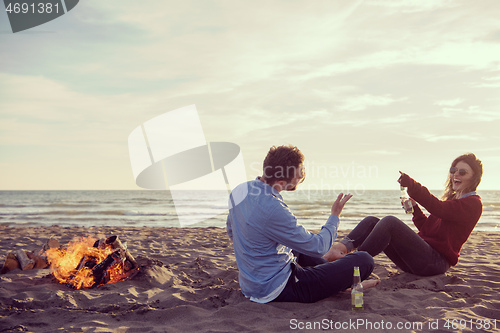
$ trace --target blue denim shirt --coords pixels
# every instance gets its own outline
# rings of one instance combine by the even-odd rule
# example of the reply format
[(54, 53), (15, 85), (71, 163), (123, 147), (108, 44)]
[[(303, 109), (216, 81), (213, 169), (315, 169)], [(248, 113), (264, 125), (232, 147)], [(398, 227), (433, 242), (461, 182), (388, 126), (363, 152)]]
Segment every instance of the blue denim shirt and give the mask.
[(239, 284), (244, 295), (251, 298), (260, 298), (268, 296), (287, 280), (291, 273), (291, 265), (296, 259), (292, 253), (292, 249), (310, 256), (321, 257), (329, 250), (337, 235), (339, 219), (336, 215), (331, 215), (318, 234), (311, 233), (298, 223), (296, 218), (286, 204), (278, 191), (258, 179), (238, 185), (231, 193), (229, 201), (229, 214), (227, 220), (227, 232), (233, 243), (235, 255), (239, 271)]

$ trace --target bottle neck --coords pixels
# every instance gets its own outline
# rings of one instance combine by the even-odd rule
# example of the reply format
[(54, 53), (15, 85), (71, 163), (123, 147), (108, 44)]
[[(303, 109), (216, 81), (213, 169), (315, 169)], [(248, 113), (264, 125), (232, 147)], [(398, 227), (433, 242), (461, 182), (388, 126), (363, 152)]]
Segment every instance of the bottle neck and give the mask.
[(356, 266), (354, 269), (354, 275), (353, 280), (354, 278), (353, 282), (354, 284), (361, 283), (359, 267)]

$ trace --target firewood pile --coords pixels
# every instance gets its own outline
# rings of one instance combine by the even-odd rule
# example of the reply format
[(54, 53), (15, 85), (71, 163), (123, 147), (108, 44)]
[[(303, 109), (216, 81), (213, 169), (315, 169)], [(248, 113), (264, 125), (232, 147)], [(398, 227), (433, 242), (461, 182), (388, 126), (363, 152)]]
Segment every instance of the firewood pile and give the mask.
[(3, 266), (0, 271), (0, 274), (5, 274), (10, 271), (17, 269), (25, 270), (36, 269), (40, 269), (47, 268), (49, 265), (47, 258), (44, 254), (46, 250), (53, 248), (61, 248), (60, 244), (57, 240), (53, 239), (49, 239), (38, 252), (32, 251), (18, 250), (14, 252), (9, 252), (6, 257)]

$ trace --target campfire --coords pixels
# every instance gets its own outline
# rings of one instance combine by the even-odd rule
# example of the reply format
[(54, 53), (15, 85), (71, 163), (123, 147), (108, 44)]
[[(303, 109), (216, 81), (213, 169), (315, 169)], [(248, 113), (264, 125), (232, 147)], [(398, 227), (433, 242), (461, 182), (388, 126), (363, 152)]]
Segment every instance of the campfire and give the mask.
[(17, 268), (22, 270), (41, 269), (50, 266), (52, 276), (59, 282), (69, 287), (76, 289), (97, 287), (101, 285), (118, 282), (135, 276), (141, 268), (122, 242), (115, 235), (105, 239), (98, 239), (90, 237), (85, 237), (74, 240), (62, 247), (56, 239), (49, 239), (39, 252), (18, 250), (14, 253), (9, 253), (6, 258), (0, 274), (4, 274)]
[(65, 248), (51, 248), (45, 251), (45, 254), (53, 275), (58, 281), (74, 289), (91, 288), (110, 283), (119, 282), (131, 277), (137, 273), (139, 269), (136, 261), (116, 235), (103, 240), (87, 237), (72, 241)]

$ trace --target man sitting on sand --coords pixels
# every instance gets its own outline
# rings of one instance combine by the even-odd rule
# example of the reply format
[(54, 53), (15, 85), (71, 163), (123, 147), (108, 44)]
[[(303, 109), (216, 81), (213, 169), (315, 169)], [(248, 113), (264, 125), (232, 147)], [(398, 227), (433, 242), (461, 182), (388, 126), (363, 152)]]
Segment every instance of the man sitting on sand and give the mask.
[[(239, 284), (244, 295), (251, 300), (260, 303), (275, 301), (282, 302), (314, 302), (331, 296), (350, 287), (353, 281), (353, 271), (355, 266), (359, 267), (362, 280), (366, 279), (372, 272), (374, 265), (373, 259), (368, 253), (360, 251), (343, 256), (339, 255), (337, 260), (329, 262), (321, 257), (327, 253), (336, 237), (340, 214), (345, 204), (352, 196), (340, 194), (331, 207), (331, 214), (318, 234), (311, 233), (298, 223), (296, 218), (283, 200), (280, 191), (293, 191), (306, 178), (303, 164), (304, 156), (298, 148), (290, 146), (271, 147), (264, 161), (263, 168), (263, 176), (237, 186), (230, 195), (227, 228), (228, 235), (232, 239), (239, 272)], [(377, 284), (378, 280), (363, 283), (365, 288), (371, 287)]]

